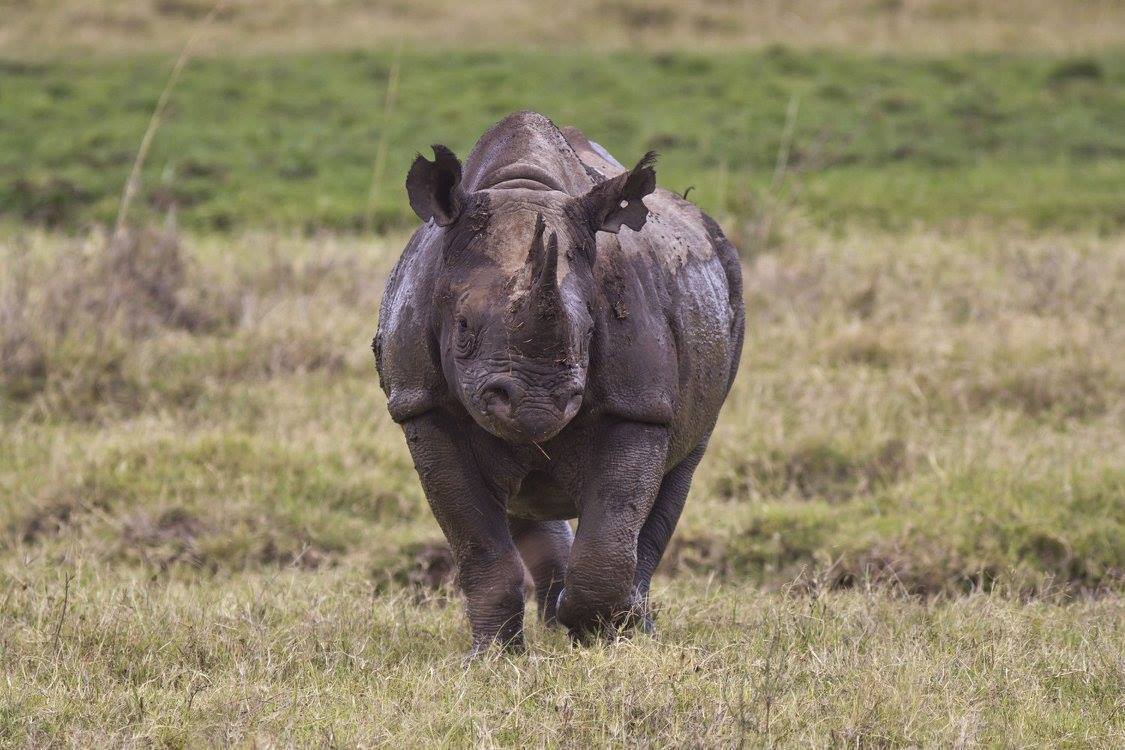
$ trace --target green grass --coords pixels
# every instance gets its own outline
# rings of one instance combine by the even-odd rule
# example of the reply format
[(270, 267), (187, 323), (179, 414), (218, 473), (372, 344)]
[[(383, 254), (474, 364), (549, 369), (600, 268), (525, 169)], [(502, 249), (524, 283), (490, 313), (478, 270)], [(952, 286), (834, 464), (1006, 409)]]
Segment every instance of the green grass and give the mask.
[[(694, 186), (692, 197), (718, 215), (754, 221), (779, 200), (829, 227), (855, 221), (893, 228), (979, 216), (1035, 226), (1116, 232), (1125, 222), (1119, 197), (1125, 190), (1125, 57), (1111, 51), (1084, 58), (969, 56), (929, 59), (859, 56), (843, 52), (798, 53), (777, 47), (754, 53), (406, 52), (398, 99), (386, 132), (389, 157), (373, 220), (377, 228), (407, 226), (412, 219), (400, 186), (412, 155), (432, 142), (446, 142), (464, 156), (483, 129), (508, 112), (528, 107), (583, 128), (625, 161), (658, 148), (661, 184), (678, 191)], [(266, 227), (355, 229), (364, 226), (391, 54), (318, 52), (297, 55), (195, 60), (177, 86), (144, 171), (143, 200), (157, 214), (174, 205), (183, 224), (198, 229)], [(0, 216), (70, 228), (112, 220), (124, 180), (171, 62), (158, 57), (30, 63), (11, 59), (0, 66)], [(783, 180), (774, 179), (788, 109), (794, 100), (799, 104)]]

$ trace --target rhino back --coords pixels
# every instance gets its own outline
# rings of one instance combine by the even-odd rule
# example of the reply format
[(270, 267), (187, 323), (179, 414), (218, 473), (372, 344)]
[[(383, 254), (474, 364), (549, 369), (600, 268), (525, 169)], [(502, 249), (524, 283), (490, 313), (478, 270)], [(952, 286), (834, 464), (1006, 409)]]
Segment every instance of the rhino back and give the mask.
[(669, 424), (672, 434), (671, 462), (678, 461), (710, 432), (737, 368), (744, 324), (738, 255), (716, 224), (695, 206), (670, 192), (659, 190), (644, 199), (651, 212), (641, 232), (622, 231), (619, 235), (599, 234), (596, 267), (601, 308), (599, 336), (592, 349), (591, 390), (604, 410), (627, 418)]

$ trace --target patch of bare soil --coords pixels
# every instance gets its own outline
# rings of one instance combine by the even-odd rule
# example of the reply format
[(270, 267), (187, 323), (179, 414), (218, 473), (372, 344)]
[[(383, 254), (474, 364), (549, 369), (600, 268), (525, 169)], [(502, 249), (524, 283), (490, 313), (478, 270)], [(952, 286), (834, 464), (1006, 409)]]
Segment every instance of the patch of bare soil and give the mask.
[(175, 564), (182, 563), (197, 567), (203, 564), (199, 541), (200, 537), (210, 532), (212, 527), (183, 508), (171, 508), (155, 516), (148, 513), (137, 513), (126, 522), (122, 531), (122, 544), (145, 563), (163, 571)]
[(374, 571), (377, 590), (388, 591), (402, 587), (408, 589), (416, 602), (423, 602), (435, 594), (446, 592), (455, 585), (456, 568), (449, 545), (444, 540), (428, 540), (407, 545), (391, 558), (380, 563)]
[(811, 444), (786, 453), (772, 453), (743, 460), (732, 467), (731, 473), (720, 481), (716, 491), (729, 499), (743, 498), (755, 493), (772, 497), (790, 494), (804, 500), (819, 499), (837, 503), (896, 481), (910, 469), (910, 459), (905, 442), (896, 438), (887, 441), (866, 455), (853, 456), (825, 444)]
[(329, 552), (320, 546), (307, 540), (300, 540), (295, 548), (283, 548), (271, 537), (265, 542), (258, 556), (260, 562), (269, 565), (277, 565), (281, 567), (295, 567), (305, 570), (315, 570), (332, 561)]
[(24, 542), (30, 544), (45, 538), (57, 536), (67, 528), (79, 510), (78, 506), (71, 502), (58, 500), (37, 508), (20, 521), (13, 525), (16, 535)]
[(720, 579), (761, 580), (765, 585), (814, 595), (818, 592), (868, 587), (897, 592), (905, 596), (926, 598), (950, 595), (962, 595), (978, 591), (997, 591), (1023, 599), (1095, 597), (1119, 591), (1125, 582), (1125, 569), (1091, 569), (1056, 540), (1036, 538), (1034, 553), (1045, 569), (1057, 571), (1055, 575), (1013, 586), (1000, 565), (968, 559), (960, 552), (936, 541), (913, 540), (909, 548), (890, 542), (875, 544), (866, 549), (847, 552), (829, 563), (817, 556), (811, 548), (782, 549), (767, 565), (761, 552), (748, 551), (754, 547), (719, 535), (673, 536), (658, 571), (665, 575), (712, 575)]

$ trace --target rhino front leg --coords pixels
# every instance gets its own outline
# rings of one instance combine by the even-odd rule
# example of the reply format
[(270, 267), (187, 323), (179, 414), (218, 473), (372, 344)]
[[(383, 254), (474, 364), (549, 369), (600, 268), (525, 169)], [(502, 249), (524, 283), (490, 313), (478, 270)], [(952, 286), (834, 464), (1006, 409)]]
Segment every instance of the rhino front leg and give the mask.
[(452, 418), (438, 412), (430, 412), (402, 424), (411, 454), (429, 504), (450, 545), (457, 568), (457, 581), (465, 596), (467, 613), (472, 631), (472, 654), (480, 653), (496, 642), (512, 650), (523, 646), (524, 570), (508, 528), (504, 500), (495, 492), (490, 490), (478, 469), (470, 447), (460, 435), (465, 433)]
[(706, 449), (708, 438), (704, 438), (693, 451), (664, 476), (658, 494), (651, 511), (640, 532), (638, 540), (638, 558), (634, 583), (637, 598), (643, 607), (643, 627), (650, 632), (653, 628), (653, 617), (649, 601), (651, 580), (677, 524), (689, 492), (694, 472), (701, 460)]
[(632, 626), (641, 610), (633, 589), (636, 571), (638, 535), (651, 510), (661, 482), (668, 446), (668, 436), (665, 428), (654, 424), (620, 422), (607, 427), (594, 452), (594, 470), (590, 472), (581, 498), (578, 527), (559, 604), (558, 619), (576, 640), (584, 640), (603, 631)]
[(574, 534), (566, 521), (540, 521), (509, 517), (509, 528), (518, 550), (534, 581), (539, 615), (546, 625), (556, 625), (558, 598), (563, 586), (567, 562)]

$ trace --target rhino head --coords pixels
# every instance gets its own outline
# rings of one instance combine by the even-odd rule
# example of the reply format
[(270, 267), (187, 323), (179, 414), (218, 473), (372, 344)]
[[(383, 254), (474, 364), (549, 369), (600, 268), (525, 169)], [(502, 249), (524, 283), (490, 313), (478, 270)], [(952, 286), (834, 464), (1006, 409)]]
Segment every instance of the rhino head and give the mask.
[(557, 435), (577, 414), (583, 402), (595, 323), (595, 291), (596, 231), (617, 232), (623, 225), (639, 231), (649, 215), (642, 198), (655, 189), (654, 154), (646, 154), (635, 168), (593, 186), (582, 196), (569, 195), (540, 170), (521, 177), (517, 171), (489, 189), (467, 190), (463, 185), (459, 159), (444, 146), (434, 146), (433, 162), (419, 155), (408, 172), (407, 187), (411, 206), (423, 221), (432, 221), (444, 229), (440, 270), (435, 283), (435, 331), (443, 373), (452, 393), (480, 426), (508, 442), (539, 443)]

